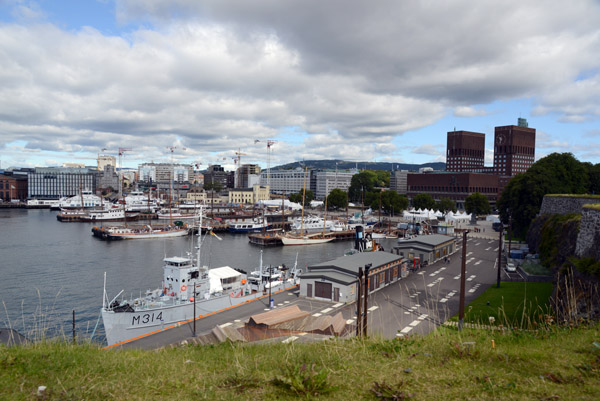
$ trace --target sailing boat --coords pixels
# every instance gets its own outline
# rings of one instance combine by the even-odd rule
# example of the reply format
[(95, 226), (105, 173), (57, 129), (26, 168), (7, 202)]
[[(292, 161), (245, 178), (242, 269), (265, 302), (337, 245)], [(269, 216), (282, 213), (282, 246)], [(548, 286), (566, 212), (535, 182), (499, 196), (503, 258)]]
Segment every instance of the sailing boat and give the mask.
[(299, 233), (289, 233), (282, 236), (281, 239), (283, 245), (307, 245), (327, 243), (333, 240), (334, 236), (325, 237), (325, 227), (327, 222), (326, 218), (327, 208), (327, 197), (325, 203), (325, 216), (323, 220), (323, 230), (321, 234), (317, 233), (315, 234), (306, 234), (303, 230), (305, 201), (306, 195), (306, 168), (305, 166), (304, 184), (303, 197), (301, 221)]

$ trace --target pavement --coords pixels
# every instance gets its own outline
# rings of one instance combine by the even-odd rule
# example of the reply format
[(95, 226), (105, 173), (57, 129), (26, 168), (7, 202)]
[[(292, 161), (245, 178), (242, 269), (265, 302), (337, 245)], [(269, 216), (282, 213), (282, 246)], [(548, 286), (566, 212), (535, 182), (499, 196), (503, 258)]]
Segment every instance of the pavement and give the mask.
[[(405, 278), (379, 290), (371, 294), (368, 301), (368, 335), (386, 338), (428, 333), (458, 313), (459, 301), (462, 240), (458, 243), (457, 252), (450, 256), (448, 261), (441, 260), (410, 274)], [(497, 281), (498, 233), (492, 230), (490, 222), (489, 228), (476, 233), (469, 233), (467, 242), (465, 302), (466, 306)], [(342, 313), (348, 325), (356, 325), (356, 303), (346, 304), (304, 298), (298, 296), (298, 289), (293, 289), (273, 295), (275, 309), (296, 304), (301, 310), (310, 312), (314, 316)], [(217, 325), (239, 327), (243, 326), (250, 316), (270, 310), (267, 296), (258, 300), (196, 321), (196, 335), (207, 334)], [(167, 330), (115, 347), (125, 349), (133, 348), (152, 349), (194, 340), (193, 323), (187, 323), (174, 328)], [(301, 336), (293, 336), (271, 341), (301, 341)], [(484, 228), (484, 224), (477, 226)]]

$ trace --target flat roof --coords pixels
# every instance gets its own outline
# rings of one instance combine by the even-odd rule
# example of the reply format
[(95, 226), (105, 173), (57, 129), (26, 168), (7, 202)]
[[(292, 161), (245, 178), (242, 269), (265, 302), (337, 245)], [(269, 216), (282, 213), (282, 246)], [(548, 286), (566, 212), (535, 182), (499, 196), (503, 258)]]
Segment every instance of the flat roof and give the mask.
[(434, 234), (430, 235), (420, 235), (408, 240), (402, 241), (402, 245), (409, 245), (413, 243), (419, 243), (429, 245), (434, 247), (445, 243), (450, 242), (455, 240), (455, 238), (450, 236), (439, 234)]
[(320, 263), (308, 266), (308, 273), (315, 273), (315, 271), (330, 270), (339, 270), (346, 271), (349, 273), (357, 274), (359, 267), (363, 267), (367, 264), (372, 264), (372, 268), (376, 268), (383, 265), (403, 259), (402, 257), (388, 252), (378, 251), (372, 252), (362, 252), (351, 255), (342, 256), (333, 260)]

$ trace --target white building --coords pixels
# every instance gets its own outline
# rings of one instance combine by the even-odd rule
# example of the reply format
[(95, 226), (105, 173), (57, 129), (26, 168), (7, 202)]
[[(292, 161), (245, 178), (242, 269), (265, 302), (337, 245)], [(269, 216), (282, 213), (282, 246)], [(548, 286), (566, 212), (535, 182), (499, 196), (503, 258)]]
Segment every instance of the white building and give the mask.
[[(299, 167), (293, 170), (270, 170), (270, 187), (271, 193), (278, 194), (289, 195), (300, 192), (304, 188), (305, 182), (305, 171)], [(267, 186), (267, 170), (263, 170), (260, 175), (260, 186)], [(306, 174), (306, 185), (309, 189), (310, 181), (310, 170)]]
[(336, 188), (340, 189), (345, 192), (347, 192), (350, 186), (352, 177), (359, 172), (356, 170), (327, 170), (325, 171), (313, 171), (314, 182), (316, 183), (314, 190), (315, 190), (315, 198), (319, 199), (323, 199), (330, 194), (331, 191)]

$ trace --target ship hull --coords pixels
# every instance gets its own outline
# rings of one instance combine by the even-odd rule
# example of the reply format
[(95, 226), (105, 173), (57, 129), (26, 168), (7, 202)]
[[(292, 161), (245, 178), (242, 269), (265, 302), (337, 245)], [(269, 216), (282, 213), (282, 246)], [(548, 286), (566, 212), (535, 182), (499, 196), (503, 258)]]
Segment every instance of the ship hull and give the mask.
[[(186, 302), (175, 305), (160, 305), (157, 301), (157, 306), (136, 310), (132, 312), (116, 312), (102, 308), (102, 316), (108, 347), (119, 345), (165, 330), (175, 327), (179, 324), (194, 320), (194, 302)], [(260, 292), (244, 294), (242, 290), (222, 295), (196, 301), (196, 319), (200, 319), (227, 309), (268, 296)], [(271, 290), (273, 294), (297, 286), (297, 281), (288, 281), (273, 286)]]

